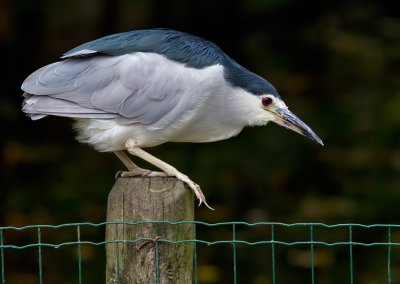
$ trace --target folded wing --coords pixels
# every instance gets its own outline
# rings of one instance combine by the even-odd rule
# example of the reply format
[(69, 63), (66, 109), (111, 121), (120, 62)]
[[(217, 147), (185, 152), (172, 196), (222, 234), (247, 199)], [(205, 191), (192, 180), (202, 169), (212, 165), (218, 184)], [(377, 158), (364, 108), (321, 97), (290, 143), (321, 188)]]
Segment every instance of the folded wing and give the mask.
[(116, 56), (93, 54), (88, 50), (81, 56), (75, 54), (71, 58), (45, 66), (32, 74), (25, 80), (22, 86), (25, 98), (23, 110), (35, 120), (49, 115), (78, 118), (109, 119), (115, 119), (121, 124), (140, 123), (159, 128), (165, 127), (180, 118), (182, 114), (193, 109), (195, 101), (192, 94), (187, 93), (187, 85), (196, 84), (195, 79), (182, 65), (158, 54), (140, 52)]

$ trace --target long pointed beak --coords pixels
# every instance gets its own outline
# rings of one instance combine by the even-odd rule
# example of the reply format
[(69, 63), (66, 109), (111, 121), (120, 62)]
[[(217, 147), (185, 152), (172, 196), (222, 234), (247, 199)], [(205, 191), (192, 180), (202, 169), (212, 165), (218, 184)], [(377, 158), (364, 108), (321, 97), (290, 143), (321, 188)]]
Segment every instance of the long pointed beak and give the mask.
[(275, 117), (274, 122), (278, 124), (294, 131), (315, 141), (321, 145), (324, 145), (322, 141), (314, 131), (294, 114), (286, 108), (279, 108), (281, 109), (277, 109), (275, 113), (274, 111)]

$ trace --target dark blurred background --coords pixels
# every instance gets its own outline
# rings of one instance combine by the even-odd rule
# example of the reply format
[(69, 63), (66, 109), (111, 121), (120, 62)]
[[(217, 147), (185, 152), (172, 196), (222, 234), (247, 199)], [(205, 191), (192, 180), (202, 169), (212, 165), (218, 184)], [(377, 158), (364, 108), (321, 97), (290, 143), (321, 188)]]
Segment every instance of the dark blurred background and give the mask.
[[(196, 209), (197, 220), (209, 222), (236, 221), (324, 222), (332, 224), (345, 222), (370, 223), (400, 223), (400, 14), (393, 1), (220, 0), (185, 1), (71, 0), (67, 1), (27, 0), (1, 0), (0, 5), (0, 34), (1, 74), (0, 117), (2, 133), (0, 143), (0, 225), (57, 224), (72, 222), (101, 222), (105, 220), (107, 194), (113, 185), (115, 172), (124, 167), (112, 154), (102, 154), (76, 142), (70, 120), (51, 117), (33, 122), (21, 112), (22, 93), (19, 87), (26, 76), (38, 68), (57, 60), (61, 54), (81, 43), (112, 33), (144, 28), (165, 27), (189, 32), (211, 40), (242, 65), (264, 77), (274, 84), (292, 111), (312, 127), (326, 144), (322, 147), (301, 136), (274, 125), (246, 129), (238, 136), (229, 140), (206, 144), (167, 144), (148, 150), (153, 154), (170, 163), (199, 183), (215, 212), (202, 207)], [(212, 251), (201, 256), (204, 283), (224, 283), (230, 273), (230, 249), (227, 256)], [(256, 257), (249, 250), (243, 253), (242, 283), (269, 283), (270, 255)], [(307, 283), (309, 271), (291, 259), (302, 251), (284, 251), (280, 254), (283, 283)], [(364, 255), (360, 252), (358, 268), (360, 283), (383, 283), (379, 279), (385, 272), (385, 266), (373, 271), (373, 266), (386, 260), (377, 258), (380, 254)], [(8, 283), (36, 283), (32, 265), (10, 254), (10, 259), (20, 262), (18, 266), (8, 261)], [(346, 258), (330, 250), (323, 268), (317, 271), (322, 283), (345, 283), (336, 278), (324, 277), (329, 269), (337, 269), (334, 277), (341, 277), (340, 267), (346, 268)], [(86, 257), (90, 284), (103, 275), (102, 248), (87, 248)], [(266, 270), (257, 270), (248, 262), (265, 263)], [(56, 276), (48, 273), (49, 283), (61, 283)], [(103, 232), (92, 233), (101, 241)], [(399, 266), (392, 270), (400, 276)], [(212, 234), (204, 229), (203, 237)], [(359, 235), (361, 240), (366, 233), (361, 231)], [(381, 232), (373, 236), (379, 240)], [(60, 270), (65, 270), (63, 261)]]

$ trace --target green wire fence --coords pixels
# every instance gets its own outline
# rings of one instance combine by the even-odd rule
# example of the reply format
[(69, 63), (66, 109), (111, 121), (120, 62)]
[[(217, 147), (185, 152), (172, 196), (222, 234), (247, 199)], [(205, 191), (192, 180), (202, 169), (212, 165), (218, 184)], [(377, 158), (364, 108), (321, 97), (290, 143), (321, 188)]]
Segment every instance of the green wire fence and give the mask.
[[(155, 241), (156, 257), (155, 269), (158, 276), (157, 263), (158, 244), (191, 244), (195, 246), (194, 261), (194, 283), (313, 283), (400, 283), (400, 225), (390, 224), (375, 224), (371, 225), (351, 224), (295, 223), (291, 224), (272, 222), (259, 222), (255, 223), (235, 222), (208, 223), (196, 221), (169, 222), (161, 221), (145, 221), (143, 222), (124, 222), (123, 224), (134, 226), (149, 224), (176, 226), (188, 224), (195, 226), (196, 235), (195, 239), (182, 240), (154, 239), (146, 237), (130, 240), (101, 240), (106, 225), (119, 225), (123, 222), (83, 223), (76, 223), (56, 225), (32, 225), (21, 227), (0, 227), (0, 244), (1, 284), (10, 283), (15, 272), (22, 273), (25, 265), (29, 271), (36, 270), (34, 283), (53, 283), (54, 279), (47, 280), (46, 275), (57, 262), (53, 256), (46, 263), (46, 255), (51, 255), (51, 251), (67, 248), (76, 260), (73, 265), (66, 263), (70, 262), (68, 258), (63, 258), (62, 265), (75, 275), (74, 283), (94, 283), (85, 279), (85, 269), (87, 265), (87, 254), (93, 255), (94, 251), (101, 251), (101, 257), (93, 257), (101, 262), (95, 269), (86, 269), (100, 277), (104, 277), (104, 245), (111, 243), (136, 243), (146, 241)], [(208, 248), (223, 247), (223, 256), (219, 253), (213, 255), (226, 260), (217, 262), (222, 265), (223, 277), (212, 279), (210, 271)], [(16, 255), (29, 250), (29, 256), (22, 256), (24, 265)], [(35, 263), (35, 268), (30, 267), (29, 263)], [(205, 277), (201, 273), (210, 274)], [(56, 283), (63, 283), (61, 279)]]

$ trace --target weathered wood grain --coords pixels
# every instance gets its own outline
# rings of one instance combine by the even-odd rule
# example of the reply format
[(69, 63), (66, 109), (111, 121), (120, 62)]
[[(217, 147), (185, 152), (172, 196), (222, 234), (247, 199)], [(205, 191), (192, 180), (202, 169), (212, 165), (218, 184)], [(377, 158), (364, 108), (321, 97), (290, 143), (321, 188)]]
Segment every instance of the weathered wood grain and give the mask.
[[(157, 241), (157, 239), (165, 239), (173, 241), (194, 239), (194, 225), (186, 224), (175, 225), (161, 224), (146, 224), (134, 225), (120, 224), (116, 225), (112, 224), (106, 226), (106, 241), (123, 240), (134, 240), (142, 238), (149, 238), (155, 241), (141, 241), (134, 243), (119, 242), (106, 244), (106, 255), (107, 259), (106, 270), (106, 284), (116, 283), (127, 284), (135, 283), (142, 284), (157, 283), (192, 283), (193, 273), (193, 259), (194, 243), (173, 244)], [(132, 178), (118, 178), (111, 191), (108, 198), (107, 221), (112, 222), (120, 222), (155, 221), (194, 221), (194, 200), (192, 192), (186, 188), (182, 182), (173, 177), (134, 177)], [(157, 269), (156, 257), (159, 261)]]

